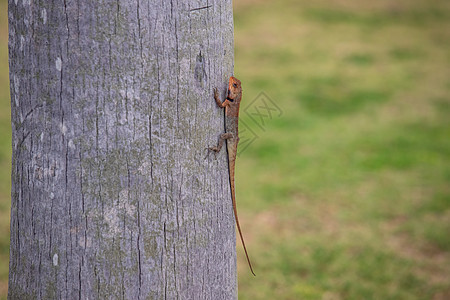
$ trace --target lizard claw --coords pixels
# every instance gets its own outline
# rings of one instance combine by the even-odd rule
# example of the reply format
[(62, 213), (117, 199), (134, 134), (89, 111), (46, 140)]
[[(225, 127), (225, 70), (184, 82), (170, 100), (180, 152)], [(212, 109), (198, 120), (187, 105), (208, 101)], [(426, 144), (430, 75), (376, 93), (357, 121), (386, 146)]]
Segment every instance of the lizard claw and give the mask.
[(205, 149), (209, 150), (208, 153), (207, 152), (207, 157), (208, 157), (210, 152), (209, 151), (214, 151), (214, 156), (216, 160), (217, 158), (217, 154), (218, 152), (217, 147), (206, 147)]

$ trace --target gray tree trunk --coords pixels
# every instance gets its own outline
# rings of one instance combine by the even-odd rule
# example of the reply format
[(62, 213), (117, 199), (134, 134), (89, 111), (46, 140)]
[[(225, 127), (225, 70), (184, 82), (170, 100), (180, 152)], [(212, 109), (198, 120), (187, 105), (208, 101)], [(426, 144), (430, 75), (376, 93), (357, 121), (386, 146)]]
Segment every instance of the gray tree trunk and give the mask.
[(13, 153), (9, 299), (235, 299), (237, 294), (235, 235), (225, 150), (215, 160), (213, 155), (207, 156), (206, 147), (216, 144), (219, 134), (223, 132), (223, 113), (217, 108), (212, 95), (213, 87), (218, 87), (225, 93), (226, 83), (233, 70), (233, 28), (231, 0), (190, 1), (186, 0), (124, 0), (78, 1), (9, 0), (11, 105), (12, 109)]

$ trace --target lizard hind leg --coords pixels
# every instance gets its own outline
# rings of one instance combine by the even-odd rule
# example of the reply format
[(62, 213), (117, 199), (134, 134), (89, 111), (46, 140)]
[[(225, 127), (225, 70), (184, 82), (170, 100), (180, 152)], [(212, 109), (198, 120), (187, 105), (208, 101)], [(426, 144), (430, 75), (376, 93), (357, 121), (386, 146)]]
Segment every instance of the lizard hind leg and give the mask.
[(218, 146), (213, 147), (209, 147), (208, 149), (214, 151), (216, 155), (220, 151), (223, 146), (223, 144), (225, 140), (233, 137), (233, 134), (231, 133), (224, 133), (220, 135), (219, 141), (217, 145)]

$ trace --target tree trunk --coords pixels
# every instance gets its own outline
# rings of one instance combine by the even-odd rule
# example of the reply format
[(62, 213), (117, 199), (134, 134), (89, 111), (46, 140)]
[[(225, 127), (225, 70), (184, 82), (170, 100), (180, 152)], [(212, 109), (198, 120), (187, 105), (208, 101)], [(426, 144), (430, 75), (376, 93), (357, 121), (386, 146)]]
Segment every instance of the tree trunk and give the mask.
[(237, 294), (235, 234), (225, 150), (215, 160), (213, 155), (207, 156), (206, 147), (216, 144), (219, 134), (223, 132), (223, 114), (215, 105), (212, 91), (215, 86), (225, 93), (227, 80), (233, 69), (233, 28), (231, 0), (190, 1), (186, 0), (51, 1), (9, 0), (11, 106), (12, 110), (13, 154), (9, 299), (235, 299)]

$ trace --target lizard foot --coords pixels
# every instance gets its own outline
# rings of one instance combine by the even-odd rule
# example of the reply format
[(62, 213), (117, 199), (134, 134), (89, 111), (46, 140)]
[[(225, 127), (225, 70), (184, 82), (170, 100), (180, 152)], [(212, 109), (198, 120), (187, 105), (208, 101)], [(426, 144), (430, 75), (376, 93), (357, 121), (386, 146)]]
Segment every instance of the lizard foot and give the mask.
[(217, 147), (206, 147), (208, 148), (205, 148), (209, 150), (208, 153), (209, 154), (209, 151), (212, 151), (214, 152), (214, 156), (216, 160), (217, 158), (217, 153), (221, 150)]

